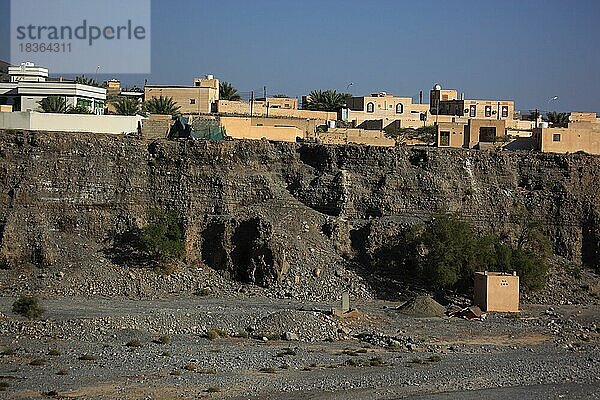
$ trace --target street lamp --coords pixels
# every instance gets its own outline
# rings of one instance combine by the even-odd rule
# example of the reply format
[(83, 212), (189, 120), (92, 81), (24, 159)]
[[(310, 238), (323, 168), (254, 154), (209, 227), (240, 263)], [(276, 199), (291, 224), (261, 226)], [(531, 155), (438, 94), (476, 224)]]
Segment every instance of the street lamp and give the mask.
[(347, 86), (347, 91), (349, 91), (350, 87), (354, 85), (353, 81), (352, 83), (351, 81)]

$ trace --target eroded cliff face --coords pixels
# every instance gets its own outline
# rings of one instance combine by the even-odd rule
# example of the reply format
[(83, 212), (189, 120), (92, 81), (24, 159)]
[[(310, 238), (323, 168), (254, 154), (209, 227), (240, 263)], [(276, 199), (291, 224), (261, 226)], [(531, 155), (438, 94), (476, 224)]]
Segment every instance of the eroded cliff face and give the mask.
[(360, 253), (372, 257), (382, 254), (387, 236), (402, 227), (426, 219), (438, 210), (454, 211), (481, 228), (515, 236), (524, 223), (534, 223), (551, 239), (556, 253), (576, 262), (597, 263), (600, 256), (600, 196), (599, 191), (600, 157), (581, 155), (557, 155), (522, 152), (498, 152), (401, 147), (393, 148), (277, 143), (263, 141), (193, 142), (146, 142), (134, 139), (84, 134), (64, 134), (1, 131), (0, 136), (0, 205), (1, 260), (5, 268), (18, 268), (27, 264), (45, 268), (57, 264), (83, 267), (92, 261), (87, 250), (109, 249), (115, 239), (146, 224), (149, 208), (177, 209), (185, 222), (187, 261), (206, 265), (238, 281), (273, 286), (290, 276), (320, 275), (322, 271), (336, 274)]

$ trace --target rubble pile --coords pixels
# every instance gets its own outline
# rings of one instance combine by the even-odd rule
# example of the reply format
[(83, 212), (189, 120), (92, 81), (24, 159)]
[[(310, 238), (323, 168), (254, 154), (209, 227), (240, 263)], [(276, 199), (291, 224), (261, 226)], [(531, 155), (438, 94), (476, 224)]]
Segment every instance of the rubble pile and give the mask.
[(416, 317), (443, 317), (446, 312), (446, 308), (437, 302), (429, 296), (417, 296), (404, 304), (397, 309), (405, 314)]

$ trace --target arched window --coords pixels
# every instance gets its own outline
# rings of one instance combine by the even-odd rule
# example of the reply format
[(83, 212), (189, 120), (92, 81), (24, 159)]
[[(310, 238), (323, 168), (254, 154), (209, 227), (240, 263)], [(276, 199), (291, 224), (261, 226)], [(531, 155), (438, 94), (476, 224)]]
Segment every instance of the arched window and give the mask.
[(396, 106), (396, 113), (398, 114), (402, 114), (403, 112), (403, 105), (402, 103), (398, 103)]
[(369, 113), (373, 113), (374, 111), (374, 103), (370, 102), (367, 105), (367, 112)]

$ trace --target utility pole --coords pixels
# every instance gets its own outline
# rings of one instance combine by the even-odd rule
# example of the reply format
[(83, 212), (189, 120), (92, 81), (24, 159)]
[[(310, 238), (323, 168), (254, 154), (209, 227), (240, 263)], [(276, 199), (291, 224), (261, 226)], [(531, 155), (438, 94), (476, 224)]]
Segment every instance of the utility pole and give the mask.
[(251, 93), (250, 110), (250, 116), (252, 120), (253, 114), (254, 92), (252, 89)]
[(266, 102), (267, 94), (267, 87), (265, 86), (263, 86), (263, 97), (265, 100)]

